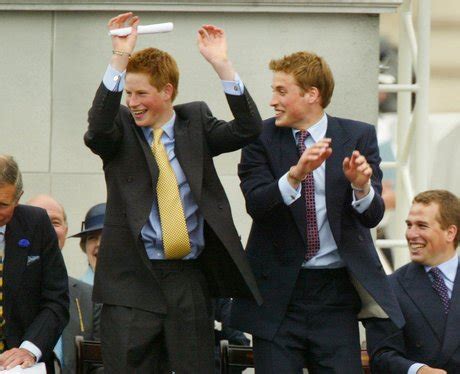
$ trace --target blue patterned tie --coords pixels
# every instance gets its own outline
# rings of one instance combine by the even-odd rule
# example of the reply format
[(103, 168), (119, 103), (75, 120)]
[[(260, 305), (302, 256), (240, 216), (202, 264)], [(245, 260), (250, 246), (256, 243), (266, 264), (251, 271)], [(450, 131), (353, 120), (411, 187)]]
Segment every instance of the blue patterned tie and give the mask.
[(441, 272), (437, 267), (433, 267), (429, 272), (431, 274), (432, 278), (432, 286), (433, 288), (439, 296), (443, 305), (445, 313), (447, 315), (449, 311), (450, 299), (448, 294), (448, 290), (443, 278)]

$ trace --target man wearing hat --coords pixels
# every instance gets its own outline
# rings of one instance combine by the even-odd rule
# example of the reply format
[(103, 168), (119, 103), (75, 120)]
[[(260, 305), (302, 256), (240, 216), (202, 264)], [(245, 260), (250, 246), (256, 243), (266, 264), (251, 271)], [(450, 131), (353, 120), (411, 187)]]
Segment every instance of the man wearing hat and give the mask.
[(80, 246), (82, 250), (86, 255), (88, 259), (88, 266), (87, 270), (81, 278), (82, 281), (90, 285), (94, 285), (94, 278), (98, 253), (102, 234), (102, 230), (104, 223), (106, 204), (104, 203), (100, 203), (90, 208), (86, 214), (85, 219), (82, 223), (81, 232), (80, 232), (70, 237), (80, 237)]

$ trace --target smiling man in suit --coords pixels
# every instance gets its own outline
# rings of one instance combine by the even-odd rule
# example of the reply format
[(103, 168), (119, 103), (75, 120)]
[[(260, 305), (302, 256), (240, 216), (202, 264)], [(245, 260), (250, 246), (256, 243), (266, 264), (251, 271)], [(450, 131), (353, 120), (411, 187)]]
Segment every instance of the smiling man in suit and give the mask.
[(265, 121), (262, 134), (257, 141), (243, 149), (239, 172), (247, 209), (253, 220), (247, 247), (247, 254), (265, 303), (259, 306), (249, 300), (235, 300), (232, 312), (232, 320), (235, 327), (253, 334), (255, 367), (259, 373), (302, 373), (302, 368), (307, 367), (311, 373), (361, 373), (358, 319), (374, 316), (393, 319), (399, 327), (403, 324), (403, 318), (378, 258), (369, 229), (377, 225), (384, 214), (384, 205), (380, 195), (382, 174), (375, 130), (373, 126), (361, 122), (329, 116), (325, 112), (333, 94), (334, 82), (331, 70), (325, 60), (313, 53), (298, 52), (270, 62), (273, 73), (271, 106), (275, 109), (275, 117)]
[(0, 343), (0, 367), (9, 368), (19, 365), (30, 367), (38, 361), (46, 362), (48, 373), (54, 373), (53, 360), (53, 349), (68, 321), (69, 315), (68, 278), (62, 255), (59, 249), (56, 234), (45, 211), (39, 208), (19, 204), (19, 200), (23, 192), (22, 177), (17, 164), (11, 156), (0, 154), (0, 230), (1, 284)]
[(368, 346), (371, 357), (371, 367), (373, 373), (412, 374), (460, 374), (460, 279), (458, 267), (459, 259), (456, 251), (460, 237), (460, 199), (446, 190), (430, 190), (418, 194), (414, 199), (406, 221), (406, 237), (412, 262), (402, 267), (390, 276), (391, 285), (395, 293), (407, 322), (403, 329), (397, 329), (388, 321), (372, 321), (366, 326)]
[[(109, 373), (214, 373), (214, 341), (212, 303), (211, 295), (223, 297), (234, 296), (254, 297), (260, 303), (260, 296), (233, 222), (229, 203), (213, 163), (213, 156), (239, 149), (257, 138), (261, 128), (261, 118), (254, 103), (229, 61), (224, 30), (207, 24), (198, 30), (198, 49), (223, 81), (228, 102), (235, 119), (229, 122), (216, 119), (203, 101), (172, 106), (178, 91), (179, 72), (175, 60), (167, 53), (155, 48), (148, 48), (134, 53), (139, 19), (131, 13), (124, 13), (109, 21), (109, 29), (132, 26), (134, 31), (126, 37), (112, 36), (113, 56), (89, 113), (89, 126), (84, 142), (102, 158), (107, 186), (107, 206), (95, 277), (94, 294), (95, 300), (103, 303), (101, 318), (101, 336), (104, 367)], [(120, 106), (123, 86), (126, 94), (126, 106)], [(203, 79), (202, 90), (207, 88)]]

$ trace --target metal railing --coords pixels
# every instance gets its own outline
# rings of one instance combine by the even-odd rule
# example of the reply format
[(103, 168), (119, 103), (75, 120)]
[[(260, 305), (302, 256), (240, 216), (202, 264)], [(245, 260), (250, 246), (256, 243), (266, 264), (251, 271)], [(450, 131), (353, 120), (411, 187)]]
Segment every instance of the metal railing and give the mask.
[[(382, 169), (396, 169), (396, 204), (394, 219), (398, 223), (393, 233), (395, 238), (376, 240), (376, 248), (393, 248), (394, 265), (395, 269), (405, 264), (409, 261), (408, 251), (400, 248), (407, 246), (404, 237), (404, 222), (412, 200), (416, 193), (428, 188), (429, 176), (427, 170), (431, 136), (428, 123), (429, 105), (429, 55), (431, 7), (431, 0), (418, 0), (417, 5), (417, 33), (415, 30), (413, 20), (413, 1), (405, 0), (400, 9), (398, 57), (398, 84), (379, 84), (379, 92), (397, 92), (397, 130), (396, 135), (397, 153), (395, 162), (382, 162)], [(412, 109), (412, 95), (415, 95), (415, 105)]]

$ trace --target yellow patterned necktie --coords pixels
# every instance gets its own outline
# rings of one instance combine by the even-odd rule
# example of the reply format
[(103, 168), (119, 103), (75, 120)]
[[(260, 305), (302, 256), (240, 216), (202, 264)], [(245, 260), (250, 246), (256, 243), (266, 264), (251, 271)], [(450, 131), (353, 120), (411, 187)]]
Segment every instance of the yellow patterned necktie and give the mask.
[(184, 212), (180, 197), (178, 183), (173, 169), (169, 161), (165, 148), (161, 141), (163, 129), (154, 129), (154, 139), (152, 145), (152, 152), (156, 160), (159, 170), (159, 175), (157, 183), (157, 198), (162, 231), (164, 251), (166, 259), (180, 259), (189, 254), (191, 250), (188, 230), (186, 224)]

